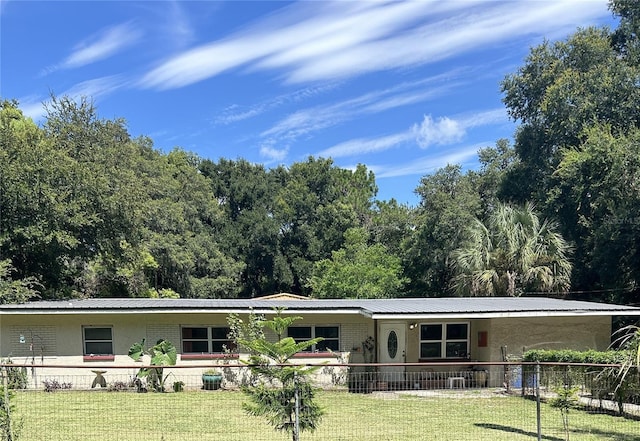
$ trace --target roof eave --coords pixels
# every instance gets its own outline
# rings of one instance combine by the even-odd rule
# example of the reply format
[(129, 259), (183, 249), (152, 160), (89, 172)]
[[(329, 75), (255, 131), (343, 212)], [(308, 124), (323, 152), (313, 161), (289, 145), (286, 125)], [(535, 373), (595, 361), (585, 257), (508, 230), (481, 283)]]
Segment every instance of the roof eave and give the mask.
[(480, 319), (503, 318), (545, 317), (571, 317), (594, 316), (640, 316), (640, 310), (609, 310), (607, 311), (519, 311), (497, 312), (491, 312), (427, 313), (398, 313), (370, 314), (371, 319), (389, 320), (396, 319), (410, 320), (433, 319)]

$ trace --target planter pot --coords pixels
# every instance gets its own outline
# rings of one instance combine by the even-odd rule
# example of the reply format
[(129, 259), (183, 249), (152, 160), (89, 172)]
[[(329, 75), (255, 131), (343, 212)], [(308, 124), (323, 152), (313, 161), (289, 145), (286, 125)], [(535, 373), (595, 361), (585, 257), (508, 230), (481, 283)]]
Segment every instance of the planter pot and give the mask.
[(222, 381), (222, 374), (202, 374), (203, 390), (215, 390), (219, 389)]

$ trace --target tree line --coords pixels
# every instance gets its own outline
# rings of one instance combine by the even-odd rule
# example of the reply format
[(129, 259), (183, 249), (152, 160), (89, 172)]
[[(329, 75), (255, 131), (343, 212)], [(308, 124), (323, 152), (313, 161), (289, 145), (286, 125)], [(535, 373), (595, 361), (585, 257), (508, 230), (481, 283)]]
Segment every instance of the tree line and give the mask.
[(350, 171), (336, 166), (330, 158), (309, 157), (306, 161), (269, 169), (242, 159), (212, 161), (178, 148), (166, 153), (155, 148), (150, 137), (131, 137), (122, 119), (102, 119), (89, 99), (52, 98), (41, 126), (22, 114), (18, 102), (6, 99), (0, 106), (0, 301), (21, 301), (37, 291), (41, 298), (126, 297), (245, 298), (285, 291), (319, 297), (414, 297), (460, 295), (529, 295), (544, 293), (627, 303), (637, 301), (640, 259), (640, 7), (634, 0), (613, 0), (609, 7), (619, 18), (618, 28), (595, 27), (578, 30), (564, 41), (544, 43), (531, 49), (523, 65), (500, 84), (509, 116), (519, 123), (513, 141), (502, 139), (478, 152), (481, 167), (467, 172), (454, 163), (421, 178), (415, 190), (420, 202), (415, 207), (377, 199), (375, 175), (362, 164)]

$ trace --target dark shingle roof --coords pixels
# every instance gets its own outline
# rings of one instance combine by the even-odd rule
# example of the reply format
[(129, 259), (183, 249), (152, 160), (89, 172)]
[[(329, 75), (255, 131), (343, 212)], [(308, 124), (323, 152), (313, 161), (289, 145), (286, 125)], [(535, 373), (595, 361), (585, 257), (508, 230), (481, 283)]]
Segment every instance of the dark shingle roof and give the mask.
[(0, 315), (34, 313), (42, 314), (94, 312), (101, 313), (196, 312), (222, 313), (247, 311), (252, 308), (258, 312), (269, 312), (274, 307), (282, 307), (292, 313), (325, 313), (358, 314), (374, 318), (413, 317), (487, 317), (553, 315), (563, 316), (578, 315), (640, 315), (640, 308), (618, 305), (590, 302), (528, 297), (513, 298), (489, 297), (457, 298), (416, 298), (396, 299), (328, 300), (248, 299), (97, 299), (57, 301), (41, 301), (18, 304), (0, 305)]

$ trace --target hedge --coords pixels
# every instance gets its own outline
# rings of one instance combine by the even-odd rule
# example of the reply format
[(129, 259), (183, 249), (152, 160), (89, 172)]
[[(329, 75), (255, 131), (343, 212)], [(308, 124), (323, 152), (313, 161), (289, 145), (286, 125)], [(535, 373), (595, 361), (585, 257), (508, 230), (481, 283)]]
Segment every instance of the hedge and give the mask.
[(523, 357), (523, 361), (528, 362), (551, 362), (574, 363), (599, 364), (621, 364), (628, 356), (627, 351), (617, 350), (600, 351), (590, 350), (586, 351), (566, 350), (529, 350), (524, 353)]

